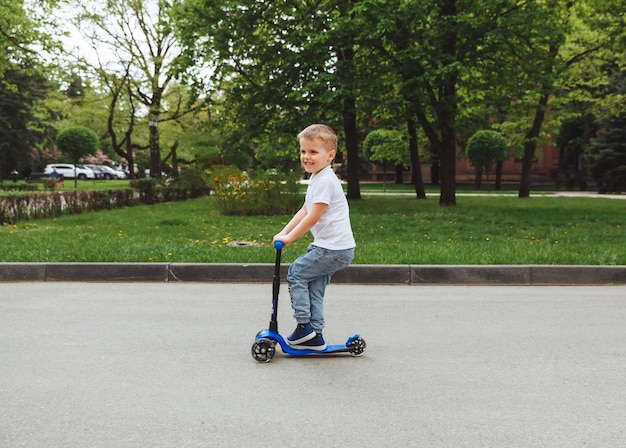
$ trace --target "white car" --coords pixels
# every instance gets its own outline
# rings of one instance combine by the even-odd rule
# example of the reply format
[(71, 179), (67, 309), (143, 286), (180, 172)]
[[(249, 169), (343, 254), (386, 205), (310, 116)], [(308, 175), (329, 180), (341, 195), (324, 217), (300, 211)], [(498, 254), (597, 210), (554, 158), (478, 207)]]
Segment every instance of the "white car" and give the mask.
[(76, 166), (76, 167), (72, 164), (56, 163), (58, 164), (48, 164), (45, 169), (43, 173), (49, 174), (53, 172), (56, 168), (56, 172), (62, 175), (64, 179), (73, 179), (75, 175), (76, 178), (82, 180), (91, 179), (95, 179), (95, 175), (94, 171), (88, 168)]

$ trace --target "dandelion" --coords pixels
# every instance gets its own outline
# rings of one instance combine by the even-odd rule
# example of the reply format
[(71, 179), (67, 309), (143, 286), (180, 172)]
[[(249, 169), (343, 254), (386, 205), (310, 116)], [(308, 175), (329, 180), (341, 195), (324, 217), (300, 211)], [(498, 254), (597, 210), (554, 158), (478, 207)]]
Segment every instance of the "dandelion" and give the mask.
[(171, 251), (170, 253), (169, 251), (167, 254), (168, 257), (171, 257), (172, 255)]
[(486, 241), (490, 241), (490, 237), (486, 237), (485, 240)]

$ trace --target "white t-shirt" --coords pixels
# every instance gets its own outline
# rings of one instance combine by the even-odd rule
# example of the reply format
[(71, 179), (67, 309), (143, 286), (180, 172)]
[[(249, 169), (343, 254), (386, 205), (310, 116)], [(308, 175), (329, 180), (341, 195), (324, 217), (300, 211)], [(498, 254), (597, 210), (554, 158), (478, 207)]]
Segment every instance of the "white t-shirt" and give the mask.
[(341, 250), (354, 248), (356, 245), (351, 228), (348, 203), (340, 183), (330, 165), (311, 177), (306, 193), (305, 204), (307, 210), (311, 210), (312, 204), (321, 203), (329, 205), (318, 222), (310, 229), (314, 239), (313, 244), (320, 247), (331, 250)]

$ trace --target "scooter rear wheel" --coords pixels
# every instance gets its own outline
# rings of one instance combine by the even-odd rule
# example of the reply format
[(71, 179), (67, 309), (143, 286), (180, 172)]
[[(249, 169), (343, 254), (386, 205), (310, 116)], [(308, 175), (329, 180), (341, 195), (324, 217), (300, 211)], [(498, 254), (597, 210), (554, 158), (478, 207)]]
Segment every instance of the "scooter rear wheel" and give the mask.
[(274, 356), (276, 351), (275, 348), (276, 342), (270, 339), (265, 338), (261, 338), (254, 342), (251, 348), (251, 352), (252, 356), (256, 361), (261, 362), (270, 362)]

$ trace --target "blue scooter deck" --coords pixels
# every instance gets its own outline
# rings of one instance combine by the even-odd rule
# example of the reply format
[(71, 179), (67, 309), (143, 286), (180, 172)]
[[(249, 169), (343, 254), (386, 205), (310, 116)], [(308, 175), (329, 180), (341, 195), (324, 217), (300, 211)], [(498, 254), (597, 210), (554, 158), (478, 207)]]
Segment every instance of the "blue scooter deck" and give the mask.
[(283, 352), (286, 354), (294, 356), (315, 355), (337, 353), (349, 353), (356, 350), (350, 346), (351, 342), (359, 338), (360, 334), (355, 334), (349, 338), (344, 345), (327, 345), (326, 349), (322, 350), (298, 349), (292, 348), (280, 334), (269, 330), (262, 330), (257, 334), (256, 339), (257, 340), (264, 338), (276, 341), (280, 346)]

